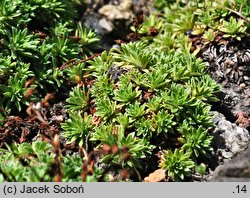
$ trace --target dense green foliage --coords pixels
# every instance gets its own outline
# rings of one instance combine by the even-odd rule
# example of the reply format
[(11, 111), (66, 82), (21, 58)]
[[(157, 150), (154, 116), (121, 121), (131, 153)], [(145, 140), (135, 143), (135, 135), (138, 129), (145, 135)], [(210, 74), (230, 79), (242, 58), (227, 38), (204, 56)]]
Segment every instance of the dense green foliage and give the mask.
[[(197, 162), (212, 151), (211, 143), (213, 139), (209, 132), (213, 126), (210, 113), (211, 103), (217, 101), (215, 93), (219, 92), (220, 88), (205, 71), (206, 65), (196, 56), (200, 48), (193, 50), (188, 34), (189, 32), (202, 38), (206, 46), (215, 41), (217, 36), (222, 33), (223, 38), (240, 40), (249, 33), (250, 6), (247, 0), (201, 1), (196, 0), (184, 1), (173, 1), (157, 0), (153, 3), (156, 8), (156, 13), (151, 15), (140, 25), (135, 25), (130, 29), (141, 36), (141, 40), (120, 45), (120, 49), (112, 49), (86, 61), (81, 61), (92, 54), (93, 47), (98, 47), (98, 37), (93, 31), (85, 29), (80, 23), (75, 23), (79, 17), (75, 11), (80, 2), (76, 0), (3, 0), (0, 4), (0, 99), (0, 121), (9, 115), (24, 111), (32, 102), (39, 101), (47, 93), (56, 92), (62, 89), (69, 93), (65, 107), (69, 117), (61, 126), (62, 130), (61, 137), (65, 138), (68, 144), (76, 144), (79, 150), (102, 150), (95, 165), (92, 164), (93, 172), (87, 176), (86, 181), (98, 181), (102, 176), (102, 169), (98, 166), (105, 164), (109, 167), (117, 167), (131, 171), (137, 174), (137, 180), (141, 179), (139, 174), (146, 164), (157, 165), (166, 170), (168, 176), (175, 181), (183, 180), (200, 166)], [(14, 144), (0, 151), (0, 181), (52, 181), (56, 174), (62, 173), (62, 181), (79, 181), (84, 178), (83, 174), (85, 166), (89, 161), (87, 154), (83, 157), (75, 153), (71, 155), (61, 155), (58, 146), (52, 141), (53, 147), (44, 142), (35, 141), (31, 143)], [(152, 157), (157, 153), (161, 155), (161, 162), (152, 162)], [(53, 174), (53, 166), (61, 167)], [(156, 36), (149, 33), (153, 30), (157, 31)], [(69, 62), (73, 64), (68, 67), (63, 67)], [(62, 165), (55, 164), (62, 160)]]
[[(71, 59), (82, 59), (91, 54), (90, 45), (95, 45), (99, 40), (95, 33), (86, 29), (80, 25), (73, 22), (78, 18), (76, 10), (81, 1), (73, 0), (16, 0), (4, 0), (0, 2), (0, 15), (1, 27), (0, 35), (1, 41), (0, 50), (0, 83), (1, 81), (0, 94), (1, 99), (0, 106), (3, 114), (8, 114), (17, 110), (20, 112), (32, 101), (38, 101), (44, 93), (54, 91), (63, 86), (63, 79), (64, 73), (60, 68), (65, 62)], [(71, 71), (72, 69), (65, 72), (71, 74), (77, 72), (75, 75), (81, 75), (80, 71)], [(26, 82), (33, 78), (35, 79), (31, 85), (27, 86)], [(27, 94), (32, 91), (32, 95)]]

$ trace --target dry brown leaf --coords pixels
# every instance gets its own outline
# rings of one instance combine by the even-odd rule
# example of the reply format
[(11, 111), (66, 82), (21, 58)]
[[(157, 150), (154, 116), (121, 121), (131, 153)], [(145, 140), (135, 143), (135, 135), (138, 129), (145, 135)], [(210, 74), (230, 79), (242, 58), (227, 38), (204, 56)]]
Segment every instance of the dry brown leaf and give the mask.
[(42, 100), (41, 105), (43, 107), (49, 107), (50, 106), (49, 101), (55, 98), (55, 93), (49, 93), (47, 94), (46, 94), (45, 98)]
[(99, 116), (95, 116), (95, 114), (92, 118), (92, 124), (97, 125), (99, 125), (101, 122), (103, 118), (104, 117)]
[(246, 128), (250, 126), (250, 123), (248, 115), (244, 112), (238, 112), (234, 115), (237, 117), (236, 123), (239, 124), (240, 127)]

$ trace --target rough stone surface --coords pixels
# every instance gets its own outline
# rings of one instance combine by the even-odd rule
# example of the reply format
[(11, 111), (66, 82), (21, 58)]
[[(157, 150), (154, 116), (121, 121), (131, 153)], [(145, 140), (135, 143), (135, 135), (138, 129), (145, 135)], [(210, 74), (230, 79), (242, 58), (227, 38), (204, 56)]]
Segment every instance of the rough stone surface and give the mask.
[(99, 26), (108, 32), (112, 32), (114, 28), (114, 27), (113, 23), (112, 23), (105, 18), (103, 18), (99, 20)]
[(105, 5), (98, 10), (99, 13), (104, 16), (109, 20), (124, 19), (128, 19), (134, 16), (130, 8), (132, 5), (132, 1), (130, 0), (125, 0), (119, 5), (110, 5), (112, 4)]
[(92, 29), (101, 37), (101, 45), (103, 49), (109, 49), (115, 44), (115, 40), (127, 40), (127, 35), (131, 32), (130, 27), (132, 23), (134, 17), (142, 13), (145, 15), (149, 15), (150, 12), (152, 12), (152, 0), (144, 1), (146, 0), (102, 0), (94, 1), (88, 0), (88, 9), (84, 13), (81, 20), (85, 27)]
[(250, 136), (249, 131), (244, 128), (242, 128), (231, 122), (227, 121), (223, 114), (217, 112), (213, 112), (214, 116), (213, 121), (216, 126), (216, 127), (212, 134), (214, 137), (214, 144), (213, 146), (218, 154), (220, 154), (223, 158), (228, 159), (232, 158), (234, 156), (243, 151), (247, 148), (248, 144), (250, 141)]
[(248, 148), (242, 153), (238, 155), (238, 156), (224, 164), (220, 166), (215, 170), (213, 175), (210, 181), (217, 182), (250, 182), (250, 146), (248, 146)]

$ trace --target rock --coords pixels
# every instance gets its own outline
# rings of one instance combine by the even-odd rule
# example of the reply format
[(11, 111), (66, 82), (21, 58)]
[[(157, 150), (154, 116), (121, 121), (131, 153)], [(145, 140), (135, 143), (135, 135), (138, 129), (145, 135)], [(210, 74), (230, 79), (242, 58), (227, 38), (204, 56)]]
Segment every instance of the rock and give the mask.
[(124, 19), (128, 20), (129, 18), (133, 17), (133, 13), (132, 12), (129, 8), (121, 6), (124, 4), (122, 4), (118, 6), (109, 4), (104, 6), (98, 10), (99, 14), (103, 15), (104, 16), (109, 20), (111, 21), (116, 20)]
[(245, 151), (230, 161), (216, 168), (212, 177), (209, 181), (216, 182), (250, 182), (250, 145)]
[(100, 14), (96, 13), (92, 11), (93, 12), (88, 12), (86, 11), (83, 16), (82, 19), (81, 19), (85, 27), (93, 30), (100, 35), (102, 35), (106, 33), (104, 32), (102, 27), (100, 27), (99, 22), (99, 21), (101, 18)]
[(114, 28), (114, 27), (113, 23), (112, 23), (105, 18), (103, 18), (99, 20), (99, 26), (108, 32), (112, 32)]
[(157, 182), (164, 181), (166, 178), (166, 171), (162, 169), (159, 169), (153, 172), (154, 173), (149, 174), (149, 176), (144, 178), (144, 182)]
[(88, 9), (85, 10), (81, 20), (84, 26), (95, 31), (99, 35), (101, 39), (100, 43), (102, 50), (109, 49), (115, 44), (115, 40), (119, 39), (127, 42), (127, 35), (131, 32), (130, 27), (133, 21), (133, 18), (139, 14), (143, 13), (144, 15), (148, 15), (152, 9), (152, 0), (144, 1), (146, 0), (100, 0), (96, 1), (86, 0)]
[(249, 131), (245, 129), (240, 127), (235, 124), (228, 121), (226, 119), (223, 114), (217, 112), (213, 112), (214, 116), (213, 121), (216, 126), (216, 127), (212, 133), (214, 137), (214, 143), (213, 148), (215, 148), (216, 152), (222, 156), (224, 158), (229, 159), (246, 149), (250, 140), (250, 136)]
[(238, 112), (249, 112), (250, 115), (250, 106), (246, 105), (248, 100), (249, 100), (249, 96), (246, 94), (250, 92), (250, 87), (247, 87), (242, 89), (240, 86), (233, 85), (229, 88), (222, 88), (222, 91), (220, 96), (219, 97), (220, 100), (223, 105), (227, 107), (231, 112), (233, 114), (237, 113)]

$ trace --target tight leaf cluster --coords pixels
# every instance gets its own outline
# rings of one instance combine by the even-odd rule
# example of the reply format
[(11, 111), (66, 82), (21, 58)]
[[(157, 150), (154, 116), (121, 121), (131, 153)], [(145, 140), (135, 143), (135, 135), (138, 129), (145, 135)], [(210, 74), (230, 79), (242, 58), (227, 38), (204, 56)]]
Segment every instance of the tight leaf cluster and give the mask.
[(62, 88), (66, 89), (63, 82), (65, 81), (64, 75), (70, 75), (66, 80), (75, 83), (79, 83), (78, 79), (83, 73), (81, 66), (71, 68), (64, 71), (59, 68), (67, 61), (73, 59), (81, 59), (90, 55), (98, 42), (99, 38), (94, 31), (88, 30), (81, 25), (74, 22), (79, 19), (77, 8), (82, 2), (75, 0), (5, 0), (0, 1), (0, 69), (0, 96), (1, 100), (0, 105), (1, 111), (6, 115), (16, 112), (25, 111), (25, 109), (30, 102), (39, 101), (44, 93), (56, 91)]
[[(7, 181), (32, 182), (50, 182), (54, 181), (53, 174), (55, 174), (53, 164), (55, 157), (52, 146), (44, 141), (36, 141), (31, 144), (27, 143), (23, 143), (18, 145), (14, 144), (10, 145), (6, 145), (9, 150), (1, 149), (0, 152), (1, 156), (0, 165), (0, 172), (1, 170), (0, 178), (0, 182)], [(63, 171), (62, 176), (62, 181), (80, 181), (81, 167), (83, 159), (81, 159), (78, 155), (75, 154), (71, 155), (66, 155), (62, 157), (62, 167)]]
[[(127, 154), (125, 158), (123, 151), (114, 157), (110, 154), (103, 157), (101, 162), (109, 164), (120, 164), (125, 168), (135, 170), (143, 168), (142, 164), (149, 163), (150, 157), (159, 148), (161, 144), (166, 145), (162, 150), (168, 150), (169, 156), (163, 158), (163, 162), (174, 156), (171, 166), (164, 163), (158, 164), (168, 171), (170, 177), (174, 180), (180, 180), (189, 175), (195, 164), (195, 159), (212, 151), (211, 143), (212, 139), (207, 130), (213, 127), (209, 111), (211, 106), (206, 102), (211, 102), (216, 100), (215, 94), (220, 90), (218, 85), (205, 73), (205, 66), (200, 59), (198, 59), (183, 48), (178, 51), (164, 51), (160, 52), (154, 47), (154, 43), (149, 45), (146, 41), (139, 41), (134, 43), (122, 44), (121, 50), (112, 50), (109, 52), (104, 52), (99, 56), (88, 62), (90, 70), (94, 71), (94, 84), (90, 87), (85, 86), (81, 92), (83, 94), (84, 90), (90, 91), (90, 100), (94, 102), (94, 113), (85, 108), (84, 113), (77, 109), (70, 108), (79, 116), (79, 129), (75, 123), (76, 120), (72, 120), (72, 117), (61, 126), (65, 129), (64, 136), (71, 142), (75, 140), (81, 147), (87, 140), (89, 145), (99, 148), (105, 147), (106, 145), (118, 147), (125, 150)], [(85, 103), (87, 94), (82, 95), (80, 93), (76, 94), (80, 89), (76, 87), (68, 99), (68, 106), (72, 106), (72, 101), (79, 101), (78, 103)], [(172, 145), (180, 144), (181, 148), (171, 156)], [(92, 116), (92, 121), (83, 121), (87, 114)], [(174, 163), (178, 164), (179, 157), (185, 167), (181, 167), (182, 163), (176, 167)], [(148, 52), (143, 54), (136, 48), (140, 47)], [(141, 60), (151, 60), (142, 65)], [(82, 128), (83, 124), (87, 128)], [(147, 48), (143, 47), (148, 44)], [(180, 172), (176, 171), (180, 168)], [(173, 170), (176, 174), (172, 173)]]

